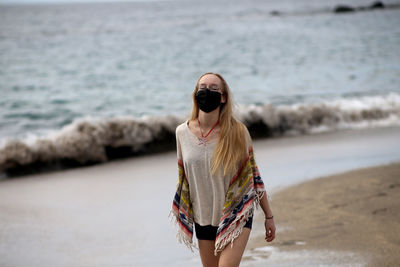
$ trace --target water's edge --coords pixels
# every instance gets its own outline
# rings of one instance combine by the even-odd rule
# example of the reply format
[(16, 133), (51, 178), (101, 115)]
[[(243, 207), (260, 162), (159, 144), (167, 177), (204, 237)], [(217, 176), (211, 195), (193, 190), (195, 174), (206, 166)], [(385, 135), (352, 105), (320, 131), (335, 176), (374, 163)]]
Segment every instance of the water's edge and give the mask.
[[(104, 119), (85, 118), (77, 120), (58, 131), (43, 137), (37, 137), (24, 140), (19, 139), (3, 140), (3, 144), (0, 149), (0, 168), (2, 178), (19, 176), (47, 171), (52, 171), (96, 164), (122, 158), (158, 153), (175, 149), (175, 128), (185, 120), (179, 117), (170, 115), (161, 117), (144, 117), (139, 119), (128, 117), (120, 117)], [(345, 129), (391, 126), (400, 125), (400, 94), (391, 93), (386, 96), (374, 96), (328, 101), (317, 103), (309, 103), (275, 106), (270, 105), (258, 106), (242, 106), (238, 109), (237, 118), (245, 124), (253, 138), (271, 138), (290, 135), (302, 135), (319, 132), (327, 132)]]

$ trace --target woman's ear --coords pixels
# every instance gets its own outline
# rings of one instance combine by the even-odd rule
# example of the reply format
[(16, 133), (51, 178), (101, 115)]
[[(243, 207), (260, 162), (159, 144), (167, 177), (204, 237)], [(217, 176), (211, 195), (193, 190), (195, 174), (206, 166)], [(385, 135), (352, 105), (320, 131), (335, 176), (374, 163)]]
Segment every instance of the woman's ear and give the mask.
[(221, 99), (221, 103), (226, 103), (226, 95), (224, 94), (222, 94)]

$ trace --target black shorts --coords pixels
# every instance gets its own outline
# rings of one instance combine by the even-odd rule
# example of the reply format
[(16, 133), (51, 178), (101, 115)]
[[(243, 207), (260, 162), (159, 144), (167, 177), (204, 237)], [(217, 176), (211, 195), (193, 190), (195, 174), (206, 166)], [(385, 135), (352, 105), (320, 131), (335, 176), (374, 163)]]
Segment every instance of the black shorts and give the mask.
[[(195, 224), (195, 230), (196, 236), (198, 240), (214, 240), (216, 239), (216, 235), (218, 228), (211, 225), (202, 226), (196, 223)], [(252, 228), (253, 216), (249, 217), (244, 227), (251, 229)]]

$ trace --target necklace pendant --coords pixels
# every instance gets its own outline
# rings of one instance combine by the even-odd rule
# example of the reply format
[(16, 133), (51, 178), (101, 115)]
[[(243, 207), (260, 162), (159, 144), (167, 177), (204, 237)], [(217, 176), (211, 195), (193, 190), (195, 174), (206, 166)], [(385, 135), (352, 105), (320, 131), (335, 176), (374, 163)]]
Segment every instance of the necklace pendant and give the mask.
[(202, 145), (206, 146), (207, 141), (206, 138), (203, 137), (201, 138), (198, 137), (199, 141), (198, 145)]
[(207, 141), (206, 139), (219, 123), (219, 119), (216, 123), (209, 131), (204, 137), (204, 135), (201, 128), (200, 121), (201, 120), (197, 119), (200, 132), (202, 136), (201, 138), (199, 137), (198, 136), (199, 141), (198, 145), (202, 145), (206, 146)]

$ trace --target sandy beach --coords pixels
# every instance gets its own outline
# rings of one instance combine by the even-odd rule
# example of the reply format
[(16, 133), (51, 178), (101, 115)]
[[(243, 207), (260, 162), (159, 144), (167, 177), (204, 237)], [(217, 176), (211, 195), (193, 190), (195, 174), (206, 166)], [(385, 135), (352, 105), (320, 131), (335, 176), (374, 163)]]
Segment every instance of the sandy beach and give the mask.
[(191, 116), (196, 92), (202, 74), (208, 72), (220, 73), (226, 82), (213, 81), (225, 100), (219, 107), (220, 114), (228, 114), (231, 103), (234, 116), (246, 125), (253, 139), (254, 156), (262, 179), (269, 194), (277, 228), (276, 239), (270, 243), (264, 242), (264, 216), (257, 211), (241, 267), (400, 266), (400, 196), (400, 0), (373, 1), (313, 0), (228, 1), (52, 0), (0, 0), (0, 267), (202, 267), (199, 251), (192, 252), (176, 239), (177, 229), (169, 217), (178, 180), (175, 128)]
[[(329, 265), (351, 264), (353, 260), (361, 259), (366, 266), (396, 266), (400, 261), (400, 162), (376, 167), (364, 168), (330, 176), (320, 178), (293, 186), (273, 194), (273, 206), (276, 223), (281, 230), (271, 245), (282, 251), (317, 251), (327, 250), (339, 253), (325, 257), (324, 264)], [(248, 249), (265, 246), (265, 240), (259, 235), (249, 244)], [(343, 252), (351, 252), (355, 253), (353, 258), (343, 262), (341, 258), (336, 256)], [(258, 225), (262, 224), (262, 216), (258, 216)], [(358, 265), (363, 262), (353, 262)]]
[[(399, 126), (359, 130), (348, 130), (310, 135), (259, 140), (254, 141), (256, 159), (266, 187), (272, 195), (271, 205), (276, 217), (277, 229), (277, 239), (268, 245), (263, 241), (262, 216), (256, 216), (251, 235), (242, 266), (313, 266), (317, 265), (340, 266), (362, 266), (385, 262), (389, 266), (397, 259), (399, 226), (398, 222), (399, 206), (399, 164), (351, 172), (328, 178), (323, 178), (300, 184), (318, 177), (365, 167), (400, 161)], [(193, 254), (175, 239), (176, 231), (168, 218), (177, 181), (176, 151), (115, 161), (104, 164), (55, 172), (43, 173), (0, 181), (0, 266), (146, 266), (150, 267), (163, 266), (173, 267), (188, 266), (201, 266), (198, 252)]]

